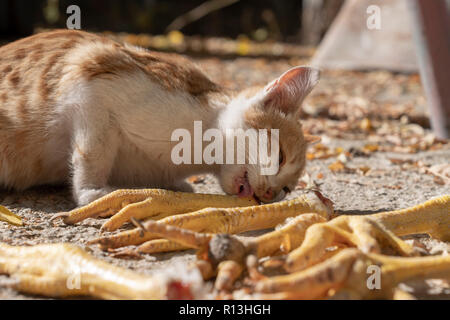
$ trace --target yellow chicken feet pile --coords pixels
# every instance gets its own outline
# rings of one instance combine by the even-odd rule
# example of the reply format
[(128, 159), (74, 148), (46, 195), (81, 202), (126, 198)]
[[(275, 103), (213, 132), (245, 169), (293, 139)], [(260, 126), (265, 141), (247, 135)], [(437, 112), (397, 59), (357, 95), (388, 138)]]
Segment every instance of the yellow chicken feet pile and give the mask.
[[(450, 240), (450, 195), (445, 195), (407, 209), (362, 216), (339, 216), (333, 219), (332, 203), (318, 192), (273, 204), (255, 205), (254, 200), (224, 196), (187, 194), (151, 189), (147, 190), (121, 190), (106, 196), (85, 207), (54, 216), (64, 218), (65, 223), (72, 224), (89, 217), (114, 215), (102, 226), (104, 231), (115, 230), (127, 221), (132, 221), (137, 228), (95, 239), (89, 244), (99, 244), (103, 249), (114, 250), (116, 255), (135, 255), (192, 248), (197, 249), (197, 267), (205, 279), (216, 277), (215, 286), (218, 296), (257, 298), (261, 299), (392, 298), (398, 284), (408, 279), (450, 277), (450, 258), (446, 256), (415, 257), (415, 250), (399, 237), (407, 235), (426, 233), (431, 237), (444, 241)], [(101, 298), (136, 299), (154, 299), (189, 296), (189, 290), (178, 284), (173, 291), (157, 277), (148, 277), (115, 267), (92, 257), (78, 248), (66, 244), (14, 247), (0, 244), (0, 272), (20, 279), (15, 287), (21, 291), (49, 296), (88, 295)], [(72, 268), (77, 268), (82, 276), (81, 286), (78, 291), (68, 291), (62, 286)], [(368, 268), (379, 269), (380, 290), (370, 290), (367, 284)], [(246, 231), (272, 228), (281, 225), (273, 231), (254, 238), (235, 235)], [(267, 268), (276, 268), (279, 275), (267, 277)], [(134, 248), (121, 248), (129, 245), (139, 245)], [(244, 279), (237, 285), (237, 279)]]
[(93, 257), (77, 246), (66, 244), (47, 244), (28, 247), (24, 246), (11, 246), (0, 243), (0, 274), (6, 274), (13, 278), (12, 287), (19, 291), (32, 294), (53, 297), (87, 296), (104, 299), (187, 299), (192, 297), (189, 287), (185, 284), (162, 277), (141, 275), (133, 271), (117, 267)]

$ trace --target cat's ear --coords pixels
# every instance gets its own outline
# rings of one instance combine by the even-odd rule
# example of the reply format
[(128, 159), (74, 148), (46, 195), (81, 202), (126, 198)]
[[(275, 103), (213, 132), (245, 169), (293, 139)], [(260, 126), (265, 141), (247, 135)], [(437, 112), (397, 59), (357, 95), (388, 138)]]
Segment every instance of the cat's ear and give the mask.
[(304, 136), (305, 142), (309, 145), (313, 145), (317, 143), (321, 142), (321, 137), (313, 135), (310, 135), (305, 133)]
[(314, 68), (298, 66), (291, 69), (270, 83), (264, 88), (263, 99), (263, 106), (266, 108), (275, 108), (287, 114), (300, 114), (301, 109), (300, 107), (302, 102), (318, 82), (320, 75), (320, 71)]

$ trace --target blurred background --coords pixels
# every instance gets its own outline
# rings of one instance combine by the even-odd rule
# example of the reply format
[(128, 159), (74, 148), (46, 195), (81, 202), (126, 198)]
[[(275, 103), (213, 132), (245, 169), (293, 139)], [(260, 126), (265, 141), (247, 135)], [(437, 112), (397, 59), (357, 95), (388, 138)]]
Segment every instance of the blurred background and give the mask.
[[(132, 1), (120, 0), (98, 0), (94, 1), (84, 0), (0, 0), (0, 34), (5, 37), (15, 37), (31, 34), (35, 28), (65, 28), (67, 16), (65, 12), (67, 7), (74, 4), (79, 6), (82, 10), (82, 28), (87, 30), (138, 33), (163, 34), (169, 29), (175, 20), (191, 10), (203, 4), (199, 13), (205, 15), (200, 18), (187, 21), (178, 21), (178, 24), (172, 26), (180, 29), (187, 35), (219, 36), (235, 38), (241, 35), (260, 41), (269, 40), (274, 40), (308, 44), (317, 44), (323, 35), (344, 1), (340, 0), (317, 1), (305, 0), (228, 0), (214, 1), (192, 0), (136, 0)], [(302, 19), (305, 10), (309, 12), (316, 19)]]

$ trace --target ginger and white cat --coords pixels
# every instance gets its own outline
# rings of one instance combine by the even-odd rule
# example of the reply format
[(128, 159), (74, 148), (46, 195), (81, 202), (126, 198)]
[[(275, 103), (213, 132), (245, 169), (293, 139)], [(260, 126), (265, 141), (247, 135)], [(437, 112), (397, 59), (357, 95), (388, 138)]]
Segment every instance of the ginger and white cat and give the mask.
[[(62, 30), (35, 35), (7, 45), (0, 48), (0, 187), (22, 190), (36, 185), (70, 183), (78, 205), (86, 204), (118, 188), (160, 188), (189, 191), (189, 185), (183, 181), (188, 176), (200, 173), (212, 173), (218, 176), (223, 189), (227, 194), (252, 195), (266, 202), (283, 197), (286, 191), (294, 188), (305, 167), (306, 145), (315, 138), (304, 135), (298, 119), (301, 102), (318, 81), (319, 74), (317, 70), (306, 67), (293, 68), (263, 88), (252, 88), (239, 93), (230, 93), (211, 81), (193, 64), (181, 56), (152, 52), (118, 43), (106, 38), (80, 31)], [(280, 169), (276, 175), (261, 175), (257, 165), (239, 165), (173, 164), (171, 160), (171, 134), (177, 127), (192, 130), (194, 121), (202, 121), (204, 131), (209, 128), (275, 128), (280, 130)]]

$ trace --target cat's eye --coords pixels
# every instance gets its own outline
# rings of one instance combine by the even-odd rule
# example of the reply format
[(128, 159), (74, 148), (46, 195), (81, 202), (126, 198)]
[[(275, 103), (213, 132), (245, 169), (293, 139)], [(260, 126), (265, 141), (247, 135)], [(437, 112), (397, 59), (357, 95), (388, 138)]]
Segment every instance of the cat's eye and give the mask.
[(280, 147), (279, 154), (279, 166), (281, 167), (284, 163), (284, 155), (282, 150)]

